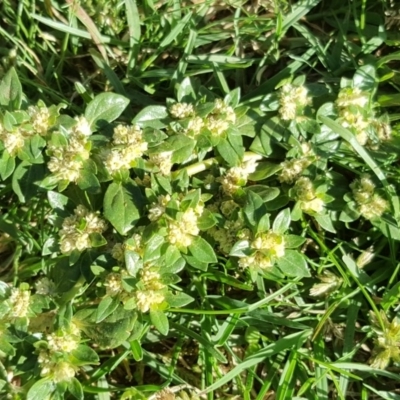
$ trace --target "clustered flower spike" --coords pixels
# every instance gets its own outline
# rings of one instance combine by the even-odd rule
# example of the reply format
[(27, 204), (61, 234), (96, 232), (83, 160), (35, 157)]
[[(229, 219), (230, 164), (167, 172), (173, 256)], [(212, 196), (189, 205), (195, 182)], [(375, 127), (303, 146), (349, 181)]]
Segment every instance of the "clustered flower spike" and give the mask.
[(62, 229), (59, 231), (61, 252), (64, 254), (69, 254), (75, 250), (82, 251), (92, 247), (90, 237), (90, 233), (101, 233), (105, 231), (107, 227), (106, 223), (96, 213), (88, 211), (84, 206), (80, 205), (74, 210), (74, 215), (70, 217), (65, 218), (62, 225)]
[(352, 190), (353, 197), (358, 207), (359, 212), (363, 217), (367, 219), (371, 219), (379, 217), (388, 209), (388, 202), (379, 195), (375, 193), (375, 185), (368, 174), (363, 174), (359, 180), (355, 180), (350, 186)]
[(282, 119), (289, 121), (296, 120), (306, 106), (310, 104), (311, 100), (308, 94), (307, 89), (303, 86), (297, 86), (290, 84), (286, 84), (280, 89), (279, 102), (280, 106), (279, 113)]
[(38, 357), (38, 363), (41, 369), (41, 376), (50, 378), (54, 383), (64, 382), (68, 382), (75, 376), (77, 368), (69, 360), (70, 353), (77, 349), (81, 340), (80, 331), (74, 323), (71, 323), (68, 329), (59, 330), (47, 336), (47, 344), (46, 348), (41, 348)]
[(284, 236), (270, 230), (269, 231), (256, 235), (255, 239), (250, 243), (250, 247), (253, 251), (252, 255), (242, 257), (239, 261), (239, 266), (243, 268), (258, 268), (264, 270), (273, 266), (276, 260), (284, 256), (285, 252), (285, 241)]
[(129, 126), (119, 125), (114, 128), (113, 140), (111, 146), (113, 148), (103, 151), (102, 155), (106, 168), (111, 175), (114, 175), (122, 170), (126, 170), (134, 166), (136, 161), (143, 156), (144, 152), (148, 150), (148, 143), (144, 140), (142, 131), (137, 125)]
[(343, 281), (341, 278), (325, 269), (322, 275), (319, 275), (318, 278), (322, 283), (314, 284), (310, 291), (310, 296), (318, 296), (327, 295), (333, 292), (340, 287)]
[(16, 156), (23, 147), (25, 143), (25, 141), (37, 134), (45, 137), (51, 127), (50, 120), (50, 113), (47, 107), (43, 106), (30, 106), (27, 111), (27, 117), (26, 122), (18, 126), (14, 125), (11, 131), (6, 129), (4, 125), (0, 124), (0, 140), (2, 141), (5, 148), (12, 157)]
[(317, 196), (314, 186), (311, 180), (307, 177), (301, 177), (295, 182), (294, 190), (296, 198), (300, 203), (300, 207), (302, 211), (308, 214), (317, 214), (322, 212), (325, 204), (323, 200)]
[(368, 145), (372, 148), (377, 148), (376, 140), (385, 141), (390, 139), (391, 135), (391, 130), (390, 125), (376, 118), (372, 109), (367, 106), (370, 104), (370, 97), (368, 93), (362, 91), (358, 88), (353, 88), (347, 87), (340, 90), (336, 103), (337, 111), (338, 109), (339, 120), (343, 126), (353, 132), (358, 143), (363, 146)]
[(239, 166), (230, 168), (225, 175), (216, 180), (221, 183), (223, 192), (228, 195), (232, 195), (241, 187), (245, 186), (247, 182), (248, 176), (253, 173), (256, 169), (257, 165), (257, 161), (254, 159), (250, 159)]
[(198, 235), (200, 231), (197, 225), (197, 222), (199, 215), (193, 208), (188, 208), (187, 210), (179, 215), (177, 220), (168, 220), (168, 229), (167, 240), (172, 244), (178, 246), (176, 247), (185, 248), (191, 245), (193, 238)]
[(29, 310), (30, 300), (30, 292), (27, 290), (23, 290), (19, 288), (11, 288), (11, 294), (8, 300), (10, 307), (9, 317), (13, 319), (16, 318), (23, 318), (27, 316)]
[(89, 124), (83, 116), (76, 118), (76, 123), (75, 125), (68, 134), (67, 141), (68, 141), (67, 145), (52, 144), (48, 144), (48, 153), (50, 156), (50, 160), (47, 165), (48, 168), (59, 181), (77, 182), (80, 177), (85, 161), (89, 159), (90, 153), (90, 145), (88, 142), (88, 138), (91, 133)]
[(377, 316), (372, 311), (371, 313), (372, 329), (376, 336), (374, 340), (375, 347), (370, 362), (372, 368), (385, 369), (389, 364), (391, 360), (400, 363), (400, 320), (395, 317), (390, 323), (385, 313), (382, 310), (380, 314), (383, 327), (379, 324)]
[(232, 107), (225, 104), (223, 100), (217, 98), (214, 103), (214, 110), (208, 116), (206, 119), (206, 127), (210, 132), (212, 136), (219, 137), (225, 134), (229, 127), (236, 122), (236, 115)]
[(160, 274), (156, 271), (149, 269), (143, 269), (141, 272), (141, 277), (139, 285), (143, 288), (137, 291), (136, 292), (136, 302), (138, 310), (144, 313), (155, 308), (164, 302), (165, 298), (165, 292), (166, 286), (161, 282), (161, 278)]

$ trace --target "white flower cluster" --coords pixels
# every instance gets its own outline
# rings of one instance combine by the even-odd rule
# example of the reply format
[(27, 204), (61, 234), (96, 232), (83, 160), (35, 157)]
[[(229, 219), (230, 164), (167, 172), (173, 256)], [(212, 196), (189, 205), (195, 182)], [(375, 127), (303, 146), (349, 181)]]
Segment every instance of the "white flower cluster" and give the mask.
[(23, 318), (27, 316), (29, 310), (30, 300), (30, 292), (26, 290), (22, 290), (18, 288), (11, 289), (11, 294), (9, 298), (8, 297), (8, 302), (10, 306), (10, 310), (8, 316), (11, 318)]
[(177, 102), (179, 103), (175, 103), (169, 108), (169, 112), (173, 118), (178, 119), (182, 119), (187, 118), (193, 115), (194, 113), (194, 108), (192, 104), (184, 103), (185, 102), (181, 103)]
[(170, 243), (175, 245), (179, 247), (188, 247), (192, 243), (193, 237), (197, 236), (200, 231), (197, 225), (197, 221), (202, 212), (202, 208), (200, 212), (192, 208), (188, 208), (184, 213), (178, 213), (177, 220), (168, 220), (168, 230), (167, 239)]
[(216, 180), (221, 183), (224, 194), (230, 195), (234, 194), (240, 187), (244, 186), (247, 182), (248, 176), (256, 170), (257, 165), (257, 161), (255, 159), (251, 159), (236, 167), (230, 168), (225, 175)]
[(55, 332), (47, 336), (47, 349), (42, 349), (39, 354), (38, 358), (38, 362), (41, 368), (41, 376), (50, 378), (56, 383), (70, 381), (75, 375), (76, 371), (76, 367), (71, 364), (68, 360), (68, 354), (78, 348), (80, 340), (81, 339), (79, 330), (75, 324), (71, 323), (69, 329)]
[(300, 207), (302, 210), (304, 212), (312, 215), (316, 213), (317, 214), (322, 212), (325, 204), (323, 200), (317, 196), (314, 186), (312, 182), (309, 178), (305, 177), (300, 177), (296, 182), (294, 187), (294, 191), (296, 198), (300, 203)]
[(221, 136), (227, 131), (230, 126), (236, 122), (236, 115), (232, 107), (225, 104), (223, 100), (217, 98), (214, 103), (214, 108), (210, 115), (206, 119), (205, 124), (207, 128), (213, 136)]
[(353, 182), (350, 186), (352, 190), (353, 197), (357, 204), (359, 212), (364, 218), (369, 219), (379, 217), (388, 209), (388, 205), (387, 201), (377, 194), (375, 192), (375, 185), (368, 174), (365, 174), (360, 177), (360, 179)]
[(156, 307), (164, 302), (165, 296), (165, 290), (166, 286), (161, 282), (161, 277), (159, 273), (153, 270), (149, 269), (143, 269), (141, 272), (141, 278), (139, 284), (143, 289), (136, 291), (135, 295), (136, 297), (136, 303), (138, 310), (144, 313)]
[(81, 205), (79, 205), (74, 211), (74, 215), (70, 217), (65, 218), (62, 225), (62, 229), (59, 231), (61, 252), (64, 254), (68, 254), (75, 250), (82, 251), (93, 246), (91, 246), (90, 234), (95, 232), (100, 233), (104, 232), (107, 227), (105, 221), (100, 218), (97, 213), (91, 212)]
[(50, 113), (47, 107), (30, 106), (28, 109), (28, 113), (31, 119), (31, 122), (34, 132), (39, 134), (43, 136), (46, 135), (50, 127)]
[(50, 296), (54, 295), (56, 288), (55, 284), (49, 278), (45, 277), (36, 282), (35, 284), (36, 294), (38, 294), (46, 296)]
[(277, 259), (283, 257), (285, 253), (285, 243), (284, 236), (276, 233), (270, 230), (270, 231), (258, 234), (255, 239), (251, 242), (250, 246), (255, 252), (251, 255), (240, 258), (239, 262), (239, 266), (243, 268), (253, 268), (266, 269), (272, 267)]
[(327, 295), (333, 292), (340, 287), (343, 281), (341, 278), (332, 273), (327, 270), (325, 270), (323, 274), (318, 276), (318, 278), (322, 283), (314, 284), (310, 291), (310, 296), (316, 296)]
[(76, 124), (69, 133), (68, 142), (67, 146), (48, 145), (48, 152), (50, 156), (50, 160), (47, 165), (49, 169), (56, 178), (61, 181), (75, 182), (79, 179), (84, 163), (90, 156), (88, 138), (91, 133), (90, 126), (87, 120), (82, 116), (76, 118)]
[(75, 376), (76, 372), (76, 368), (67, 361), (63, 361), (53, 360), (51, 355), (46, 351), (41, 351), (38, 357), (38, 362), (41, 368), (41, 376), (51, 378), (53, 382), (57, 383), (64, 382), (68, 382)]
[(227, 256), (231, 251), (233, 246), (238, 239), (244, 240), (248, 240), (251, 235), (250, 229), (244, 228), (244, 222), (239, 217), (238, 219), (230, 221), (229, 220), (225, 222), (223, 228), (214, 227), (208, 230), (208, 234), (210, 234), (218, 244), (219, 250)]
[(278, 177), (278, 178), (281, 183), (286, 183), (290, 184), (294, 182), (311, 163), (311, 159), (303, 157), (298, 159), (294, 158), (290, 160), (286, 160), (280, 164), (282, 168)]
[(144, 153), (148, 148), (148, 143), (143, 138), (143, 132), (137, 125), (129, 126), (119, 125), (114, 128), (112, 148), (104, 151), (102, 155), (104, 159), (104, 163), (108, 172), (112, 175), (117, 173), (122, 170), (131, 168), (137, 159), (141, 158)]
[(109, 274), (108, 274), (106, 278), (105, 279), (104, 285), (106, 288), (106, 294), (109, 296), (114, 297), (118, 295), (124, 291), (122, 284), (122, 278), (121, 274), (113, 272)]
[(157, 203), (152, 203), (149, 209), (148, 216), (151, 222), (152, 221), (157, 221), (165, 212), (166, 207), (168, 203), (171, 199), (171, 195), (161, 195), (157, 197), (159, 198)]
[(391, 128), (389, 124), (375, 118), (373, 111), (368, 109), (367, 107), (370, 101), (369, 94), (362, 91), (358, 88), (343, 88), (339, 93), (336, 102), (340, 121), (342, 126), (350, 130), (354, 133), (356, 139), (360, 145), (368, 145), (371, 147), (376, 147), (370, 137), (369, 132), (373, 132), (379, 140), (384, 141), (389, 140), (391, 136)]
[(297, 86), (290, 84), (286, 84), (280, 89), (279, 100), (280, 105), (279, 112), (282, 119), (290, 121), (294, 120), (300, 115), (302, 111), (311, 101), (310, 97), (308, 95), (307, 89), (303, 86)]
[(150, 157), (150, 161), (159, 168), (161, 174), (165, 176), (170, 174), (173, 163), (172, 162), (172, 151), (166, 151), (156, 154), (151, 154)]

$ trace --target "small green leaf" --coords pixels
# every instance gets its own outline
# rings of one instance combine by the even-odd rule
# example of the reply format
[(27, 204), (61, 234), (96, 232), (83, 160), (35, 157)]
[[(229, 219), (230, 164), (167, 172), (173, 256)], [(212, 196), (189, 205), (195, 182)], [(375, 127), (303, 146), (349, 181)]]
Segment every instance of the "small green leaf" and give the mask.
[(139, 340), (134, 340), (130, 342), (131, 352), (132, 350), (132, 355), (135, 361), (139, 362), (140, 361), (143, 359), (143, 350), (141, 344)]
[(125, 235), (131, 228), (133, 228), (140, 217), (139, 207), (141, 207), (142, 195), (138, 187), (135, 182), (131, 181), (123, 184), (114, 182), (109, 185), (105, 194), (104, 201), (104, 215), (108, 220), (121, 235)]
[(215, 253), (213, 249), (209, 243), (199, 236), (193, 238), (191, 245), (189, 247), (190, 253), (197, 259), (203, 263), (216, 263), (217, 259)]
[(88, 346), (80, 344), (76, 349), (71, 352), (71, 360), (74, 365), (79, 366), (90, 364), (97, 364), (99, 360), (99, 358), (95, 350), (94, 350)]
[(0, 105), (8, 107), (13, 110), (17, 110), (21, 107), (22, 99), (22, 87), (17, 74), (13, 66), (7, 73), (2, 80), (0, 84)]
[(7, 179), (14, 171), (15, 167), (15, 157), (11, 157), (8, 152), (7, 150), (4, 150), (1, 157), (0, 162), (0, 174), (1, 178), (3, 181)]
[(78, 380), (74, 377), (68, 382), (68, 390), (75, 398), (79, 400), (83, 400), (84, 399), (84, 395), (82, 386)]
[(56, 387), (54, 383), (50, 380), (47, 378), (43, 378), (34, 383), (28, 391), (26, 399), (29, 400), (47, 400), (54, 391)]
[(232, 248), (230, 254), (232, 256), (240, 257), (244, 257), (250, 255), (251, 253), (250, 244), (248, 240), (241, 240), (237, 242), (236, 242)]
[(290, 225), (291, 219), (291, 213), (289, 208), (286, 208), (281, 211), (278, 214), (275, 219), (273, 223), (272, 230), (277, 233), (279, 234), (283, 234), (286, 232)]
[(101, 300), (97, 309), (96, 318), (96, 323), (100, 323), (116, 310), (116, 309), (120, 303), (119, 299), (117, 298), (113, 298), (109, 296), (105, 297)]
[(252, 227), (256, 227), (263, 216), (267, 214), (267, 210), (263, 200), (260, 196), (251, 190), (247, 190), (247, 194), (246, 203), (243, 210), (246, 218), (249, 223)]
[(85, 116), (90, 125), (92, 130), (96, 130), (97, 125), (103, 121), (108, 123), (113, 121), (119, 117), (125, 109), (129, 103), (129, 99), (121, 95), (113, 93), (107, 92), (109, 93), (102, 93), (96, 96), (88, 105), (85, 111)]
[(12, 187), (14, 191), (18, 195), (19, 201), (23, 203), (31, 199), (37, 195), (38, 191), (38, 186), (39, 182), (43, 179), (45, 174), (45, 170), (44, 165), (36, 164), (32, 165), (29, 163), (24, 161), (16, 168), (12, 178)]
[(175, 295), (174, 295), (170, 293), (166, 296), (166, 300), (168, 304), (172, 307), (176, 308), (183, 307), (188, 304), (194, 301), (194, 298), (182, 292), (179, 292)]
[(298, 251), (286, 249), (285, 255), (277, 260), (277, 264), (280, 270), (287, 276), (300, 278), (305, 277), (309, 277), (310, 275), (305, 258)]
[(168, 334), (169, 328), (169, 324), (168, 319), (164, 312), (160, 310), (150, 310), (150, 319), (152, 323), (161, 334), (166, 335)]
[(139, 124), (142, 128), (147, 127), (157, 129), (162, 129), (166, 127), (166, 123), (162, 121), (167, 119), (169, 115), (166, 106), (160, 106), (154, 105), (156, 106), (150, 106), (146, 107), (136, 115), (134, 119), (132, 120), (132, 124)]

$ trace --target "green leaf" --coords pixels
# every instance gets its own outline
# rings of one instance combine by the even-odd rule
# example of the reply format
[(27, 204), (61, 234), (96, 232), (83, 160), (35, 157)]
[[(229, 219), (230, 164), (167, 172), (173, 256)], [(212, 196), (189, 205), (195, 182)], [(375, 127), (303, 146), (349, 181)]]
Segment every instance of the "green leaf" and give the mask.
[(141, 344), (139, 340), (134, 340), (130, 342), (130, 346), (133, 358), (134, 358), (134, 360), (138, 362), (142, 360), (143, 358), (143, 350)]
[(168, 334), (169, 328), (169, 324), (168, 319), (164, 312), (160, 310), (150, 310), (150, 318), (152, 323), (161, 334), (166, 335)]
[(251, 190), (247, 190), (246, 195), (246, 203), (243, 210), (246, 218), (248, 222), (252, 227), (256, 227), (263, 216), (267, 214), (267, 210), (263, 200), (260, 196)]
[(216, 263), (217, 259), (214, 251), (210, 244), (200, 236), (198, 236), (193, 238), (192, 242), (189, 247), (190, 253), (198, 260), (203, 263)]
[(74, 365), (79, 366), (91, 364), (96, 364), (99, 362), (99, 358), (95, 350), (94, 350), (88, 346), (80, 344), (76, 349), (72, 351), (70, 357), (71, 357), (71, 361)]
[(306, 239), (305, 237), (294, 235), (286, 235), (284, 236), (285, 244), (285, 248), (296, 248), (300, 246), (305, 243)]
[(129, 99), (121, 95), (113, 93), (107, 92), (109, 93), (102, 93), (96, 96), (87, 106), (85, 112), (85, 116), (90, 125), (92, 130), (96, 130), (96, 127), (103, 121), (110, 123), (119, 117), (125, 109), (129, 103)]
[(148, 106), (138, 113), (132, 121), (132, 124), (139, 124), (142, 128), (147, 127), (157, 129), (162, 129), (168, 125), (162, 121), (167, 119), (169, 115), (166, 106)]
[(230, 254), (232, 256), (240, 257), (244, 257), (250, 255), (252, 251), (250, 248), (250, 244), (248, 240), (241, 240), (237, 242), (236, 242), (232, 248)]
[(22, 87), (17, 74), (13, 66), (7, 73), (2, 80), (0, 84), (0, 105), (8, 107), (13, 110), (17, 110), (21, 107), (22, 99)]
[(376, 77), (376, 72), (375, 67), (370, 64), (367, 64), (357, 69), (353, 78), (353, 84), (355, 88), (358, 88), (369, 93), (371, 93), (375, 90), (377, 82)]
[(47, 378), (43, 378), (34, 383), (28, 391), (26, 399), (29, 400), (48, 400), (50, 396), (54, 391), (55, 389), (55, 385), (52, 381)]
[(139, 270), (143, 268), (143, 261), (138, 253), (135, 252), (130, 250), (125, 250), (125, 262), (126, 268), (128, 272), (132, 277), (136, 276)]
[(197, 259), (196, 257), (188, 255), (183, 254), (183, 257), (189, 265), (193, 266), (193, 267), (202, 271), (207, 271), (208, 267), (208, 263), (205, 263)]
[(172, 307), (176, 308), (183, 307), (188, 304), (189, 304), (194, 301), (194, 298), (182, 292), (178, 292), (178, 293), (174, 295), (170, 293), (169, 292), (166, 296), (166, 300), (168, 304)]
[(96, 316), (96, 323), (100, 323), (116, 310), (116, 309), (120, 303), (119, 299), (117, 297), (113, 298), (109, 296), (105, 297), (101, 300), (97, 309)]
[(105, 194), (104, 201), (104, 215), (108, 220), (121, 235), (125, 235), (131, 228), (133, 228), (140, 217), (139, 209), (142, 205), (142, 195), (140, 190), (134, 181), (130, 181), (123, 184), (114, 182), (109, 185)]
[(290, 225), (291, 219), (291, 212), (289, 208), (286, 208), (279, 212), (279, 213), (276, 217), (273, 223), (272, 230), (277, 233), (280, 234), (284, 234), (288, 229)]
[(241, 156), (238, 154), (231, 144), (227, 139), (221, 139), (217, 146), (216, 147), (220, 155), (226, 162), (230, 167), (233, 167), (239, 164), (241, 160)]
[(68, 390), (75, 398), (79, 400), (83, 400), (84, 399), (84, 395), (82, 386), (78, 380), (74, 377), (68, 382)]
[(3, 181), (7, 179), (14, 171), (15, 167), (15, 157), (11, 157), (8, 151), (4, 150), (1, 157), (0, 162), (0, 174), (1, 178)]
[(323, 215), (317, 215), (314, 217), (315, 219), (323, 229), (327, 231), (332, 233), (336, 233), (336, 231), (334, 227), (330, 216), (328, 215), (330, 214), (325, 214)]
[(70, 202), (69, 198), (62, 194), (54, 191), (49, 191), (47, 192), (47, 196), (50, 206), (56, 211), (67, 211), (66, 206), (71, 203)]
[(161, 248), (165, 241), (163, 236), (156, 234), (151, 237), (151, 238), (146, 245), (144, 252), (143, 258), (143, 262), (150, 262), (161, 258)]
[(29, 163), (24, 161), (16, 168), (12, 178), (12, 187), (15, 193), (17, 194), (19, 201), (23, 203), (28, 201), (38, 195), (39, 183), (44, 177), (45, 173), (44, 165), (36, 164), (32, 165)]
[(13, 346), (5, 339), (0, 337), (0, 357), (4, 357), (6, 355), (10, 356), (14, 356), (15, 354), (15, 350)]
[(310, 275), (305, 258), (298, 251), (286, 249), (285, 255), (277, 260), (277, 264), (280, 270), (287, 276), (300, 278), (305, 277), (309, 277)]
[(179, 164), (185, 162), (192, 154), (194, 148), (197, 143), (192, 139), (183, 135), (173, 135), (169, 139), (163, 143), (167, 145), (170, 150), (172, 150), (172, 154), (171, 159), (172, 163), (177, 163)]
[(39, 135), (34, 135), (30, 140), (25, 140), (24, 145), (20, 151), (18, 152), (18, 156), (21, 160), (26, 161), (33, 164), (40, 164), (44, 163), (44, 160), (42, 152), (47, 142)]

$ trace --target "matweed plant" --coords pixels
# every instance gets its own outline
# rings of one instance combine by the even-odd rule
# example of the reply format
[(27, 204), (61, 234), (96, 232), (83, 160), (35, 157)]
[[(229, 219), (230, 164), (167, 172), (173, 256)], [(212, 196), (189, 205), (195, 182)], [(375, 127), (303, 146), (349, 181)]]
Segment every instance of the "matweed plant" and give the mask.
[[(320, 262), (318, 252), (325, 240), (337, 241), (349, 264), (351, 249), (345, 242), (359, 239), (355, 231), (366, 229), (375, 237), (384, 235), (400, 241), (395, 206), (388, 197), (388, 190), (397, 190), (396, 183), (383, 181), (365, 160), (366, 154), (380, 164), (396, 143), (386, 117), (375, 107), (373, 95), (376, 88), (375, 70), (370, 66), (359, 68), (353, 80), (343, 80), (336, 92), (320, 84), (307, 85), (303, 76), (283, 85), (252, 107), (240, 104), (240, 92), (237, 88), (221, 99), (195, 81), (186, 79), (177, 86), (176, 99), (167, 99), (166, 105), (147, 106), (133, 116), (127, 98), (113, 93), (103, 93), (91, 99), (82, 115), (72, 116), (61, 106), (31, 105), (25, 97), (15, 70), (11, 69), (0, 84), (0, 174), (3, 192), (12, 191), (22, 208), (40, 198), (45, 203), (42, 217), (48, 229), (37, 239), (41, 260), (33, 274), (42, 276), (34, 285), (17, 277), (1, 282), (0, 354), (5, 372), (20, 364), (19, 387), (3, 377), (3, 392), (16, 396), (21, 392), (29, 398), (62, 398), (68, 392), (77, 399), (84, 398), (82, 380), (93, 382), (97, 375), (92, 376), (93, 366), (99, 363), (98, 350), (130, 347), (134, 358), (140, 361), (146, 353), (142, 346), (148, 336), (167, 337), (190, 305), (201, 312), (204, 305), (210, 311), (220, 306), (212, 300), (235, 288), (265, 290), (266, 285), (273, 289), (287, 282), (302, 286), (317, 276), (322, 281), (311, 288), (310, 296), (333, 296), (340, 287), (349, 288), (351, 276), (361, 279), (355, 269), (345, 270), (335, 257), (333, 263)], [(384, 312), (369, 330), (377, 347), (371, 359), (373, 367), (385, 368), (391, 360), (398, 363), (398, 321), (394, 318), (390, 324)], [(16, 246), (26, 246), (27, 238), (11, 225), (11, 217), (4, 206), (1, 228)], [(200, 300), (196, 290), (202, 288), (201, 279), (207, 276), (224, 285)], [(212, 347), (215, 356), (224, 361), (223, 352)], [(21, 260), (32, 252), (33, 244), (24, 250)], [(19, 354), (25, 349), (26, 360), (18, 362)], [(384, 310), (388, 315), (392, 312), (390, 304)]]

